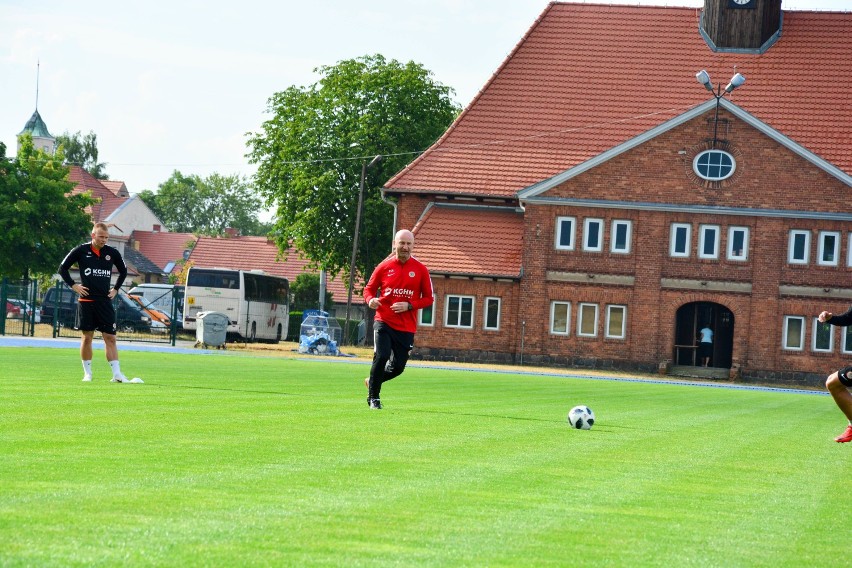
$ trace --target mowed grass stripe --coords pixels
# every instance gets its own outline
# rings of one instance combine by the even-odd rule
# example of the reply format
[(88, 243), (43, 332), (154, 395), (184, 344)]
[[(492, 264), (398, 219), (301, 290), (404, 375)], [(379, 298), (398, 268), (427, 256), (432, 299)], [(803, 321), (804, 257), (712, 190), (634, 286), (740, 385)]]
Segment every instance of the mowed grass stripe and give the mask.
[[(363, 380), (368, 366), (225, 355), (207, 356), (123, 352), (122, 364), (127, 375), (144, 377), (146, 385), (109, 385), (105, 361), (96, 361), (95, 384), (81, 384), (77, 354), (68, 350), (2, 349), (0, 360), (5, 372), (0, 393), (0, 564), (5, 565), (434, 565), (564, 565), (569, 558), (583, 558), (583, 564), (636, 566), (843, 565), (844, 525), (850, 506), (836, 497), (849, 449), (830, 440), (843, 423), (829, 398), (795, 394), (412, 368), (384, 388), (385, 411), (368, 411)], [(593, 407), (600, 422), (589, 432), (572, 431), (564, 421), (569, 408), (581, 402)]]

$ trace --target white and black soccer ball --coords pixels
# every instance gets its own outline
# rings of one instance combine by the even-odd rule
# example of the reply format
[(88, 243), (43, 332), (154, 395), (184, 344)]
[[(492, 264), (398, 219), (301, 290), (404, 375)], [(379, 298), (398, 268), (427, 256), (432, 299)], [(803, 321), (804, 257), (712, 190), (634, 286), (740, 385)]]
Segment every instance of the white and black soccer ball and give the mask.
[(581, 405), (580, 406), (576, 406), (569, 411), (567, 419), (572, 428), (586, 430), (591, 429), (595, 421), (595, 416), (593, 410), (587, 406)]

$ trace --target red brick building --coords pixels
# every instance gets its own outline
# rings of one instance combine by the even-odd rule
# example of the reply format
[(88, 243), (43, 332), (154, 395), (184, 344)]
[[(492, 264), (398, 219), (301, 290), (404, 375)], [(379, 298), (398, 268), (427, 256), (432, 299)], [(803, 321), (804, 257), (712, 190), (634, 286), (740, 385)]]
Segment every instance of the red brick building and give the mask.
[[(836, 368), (852, 354), (852, 329), (835, 329), (815, 322), (819, 310), (845, 311), (852, 301), (852, 100), (848, 93), (852, 70), (852, 13), (782, 11), (780, 0), (753, 0), (737, 7), (725, 0), (708, 0), (703, 9), (551, 3), (482, 90), (437, 143), (384, 186), (385, 195), (398, 201), (397, 226), (415, 229), (415, 255), (431, 269), (437, 302), (431, 311), (421, 312), (417, 354), (424, 358), (514, 362), (654, 370), (696, 366), (698, 330), (707, 325), (714, 331), (711, 365), (722, 375), (754, 380), (812, 382)], [(728, 94), (723, 87), (738, 72), (748, 81)], [(710, 73), (710, 93), (695, 78), (705, 68)]]

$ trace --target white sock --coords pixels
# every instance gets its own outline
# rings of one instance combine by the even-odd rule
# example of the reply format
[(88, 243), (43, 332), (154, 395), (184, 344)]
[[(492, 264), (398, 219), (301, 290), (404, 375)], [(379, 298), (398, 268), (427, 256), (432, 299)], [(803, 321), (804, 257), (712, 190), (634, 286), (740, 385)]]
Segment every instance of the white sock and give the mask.
[(84, 369), (84, 374), (88, 376), (92, 376), (91, 360), (82, 360), (82, 364)]
[(114, 361), (109, 361), (109, 363), (112, 368), (113, 376), (117, 376), (121, 374), (119, 360), (112, 360)]

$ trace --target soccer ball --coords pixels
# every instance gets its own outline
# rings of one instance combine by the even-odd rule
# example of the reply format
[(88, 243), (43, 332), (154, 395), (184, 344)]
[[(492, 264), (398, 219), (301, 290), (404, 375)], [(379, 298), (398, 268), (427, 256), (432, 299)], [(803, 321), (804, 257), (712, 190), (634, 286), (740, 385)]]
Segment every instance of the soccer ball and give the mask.
[(567, 419), (572, 428), (587, 430), (591, 429), (595, 421), (595, 416), (593, 411), (589, 407), (581, 405), (582, 406), (576, 406), (569, 411)]

